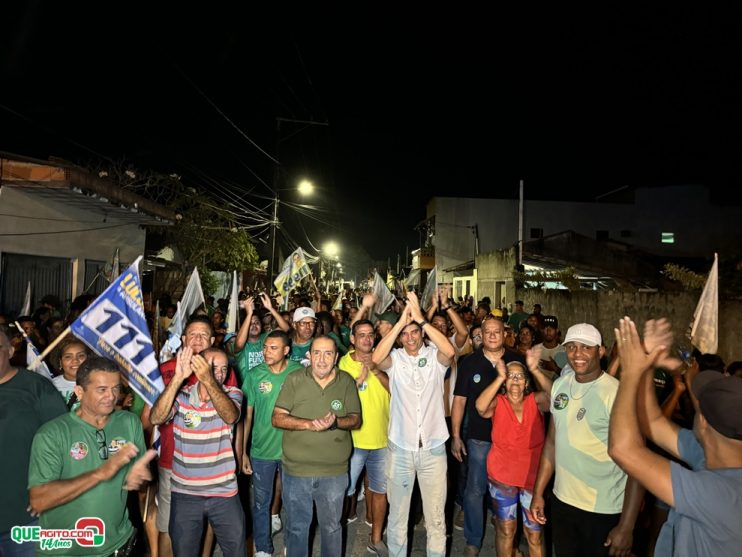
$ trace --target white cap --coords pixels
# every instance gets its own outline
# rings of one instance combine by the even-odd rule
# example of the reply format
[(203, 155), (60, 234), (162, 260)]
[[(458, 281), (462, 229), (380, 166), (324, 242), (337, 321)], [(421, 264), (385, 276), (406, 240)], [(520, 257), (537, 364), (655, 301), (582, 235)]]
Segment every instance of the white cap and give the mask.
[(308, 307), (300, 307), (295, 310), (293, 317), (293, 321), (298, 322), (305, 318), (311, 318), (316, 320), (316, 318), (314, 310)]
[(571, 326), (568, 330), (564, 339), (563, 344), (570, 342), (579, 342), (587, 346), (602, 346), (602, 338), (600, 332), (592, 325), (585, 323), (581, 323)]

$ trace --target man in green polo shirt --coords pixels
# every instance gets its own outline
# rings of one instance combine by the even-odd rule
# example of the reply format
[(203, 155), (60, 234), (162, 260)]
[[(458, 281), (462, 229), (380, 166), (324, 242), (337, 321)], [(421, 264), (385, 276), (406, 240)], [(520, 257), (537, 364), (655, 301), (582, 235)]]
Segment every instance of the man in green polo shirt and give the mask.
[[(257, 557), (264, 557), (272, 555), (274, 549), (271, 537), (272, 531), (280, 529), (271, 527), (275, 521), (280, 524), (280, 519), (271, 515), (271, 507), (274, 496), (274, 483), (276, 476), (281, 470), (282, 444), (283, 430), (272, 426), (272, 415), (276, 400), (288, 375), (294, 371), (305, 369), (298, 363), (287, 359), (290, 348), (290, 339), (284, 331), (276, 330), (267, 334), (263, 347), (264, 362), (259, 364), (250, 371), (242, 385), (242, 389), (247, 403), (245, 418), (245, 443), (242, 470), (246, 475), (252, 475), (253, 495), (252, 513), (253, 533)], [(247, 441), (250, 437), (252, 442), (248, 453)]]
[(342, 555), (342, 529), (340, 521), (345, 493), (348, 487), (348, 462), (352, 448), (351, 430), (359, 428), (361, 424), (361, 408), (355, 382), (349, 374), (339, 372), (336, 366), (338, 356), (335, 342), (328, 336), (319, 336), (312, 342), (310, 350), (310, 365), (307, 369), (293, 372), (286, 378), (273, 410), (273, 426), (284, 429), (282, 466), (283, 500), (287, 516), (287, 523), (285, 540), (289, 557), (305, 556), (308, 551), (308, 536), (315, 503), (321, 534), (321, 555)]
[[(71, 530), (92, 529), (96, 535), (91, 538), (66, 540), (40, 539), (38, 550), (42, 555), (73, 555), (91, 557), (105, 557), (124, 550), (135, 541), (135, 532), (129, 520), (126, 504), (128, 490), (138, 490), (142, 484), (151, 479), (149, 463), (156, 454), (154, 449), (146, 452), (140, 419), (129, 411), (116, 411), (115, 406), (121, 387), (119, 368), (113, 361), (98, 357), (90, 357), (82, 364), (77, 372), (75, 393), (80, 403), (78, 408), (47, 423), (37, 432), (32, 445), (28, 480), (30, 505), (35, 514), (41, 513), (40, 524), (42, 530), (52, 529)], [(141, 457), (132, 463), (136, 455), (142, 453)]]

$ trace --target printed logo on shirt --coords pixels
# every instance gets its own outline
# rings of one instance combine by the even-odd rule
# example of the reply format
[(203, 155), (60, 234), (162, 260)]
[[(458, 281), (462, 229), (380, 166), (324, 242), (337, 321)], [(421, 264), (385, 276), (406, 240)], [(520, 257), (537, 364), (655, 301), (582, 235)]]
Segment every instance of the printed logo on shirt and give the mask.
[(186, 427), (191, 429), (196, 428), (200, 425), (201, 421), (201, 417), (199, 413), (192, 410), (190, 410), (185, 413), (184, 418), (184, 423)]
[(554, 409), (559, 410), (566, 408), (569, 402), (569, 396), (565, 393), (559, 393), (555, 398), (553, 404)]
[(427, 359), (425, 358), (420, 358), (418, 361), (418, 367), (422, 368), (423, 367), (427, 364)]
[(473, 377), (473, 381), (478, 384), (481, 380), (481, 378), (480, 374), (475, 374)]
[(361, 393), (362, 392), (368, 389), (368, 385), (367, 381), (363, 381), (359, 386), (358, 384), (358, 389)]
[(115, 437), (110, 443), (108, 449), (110, 453), (114, 454), (120, 450), (123, 446), (127, 444), (127, 440), (121, 437)]
[(577, 421), (581, 421), (584, 417), (586, 413), (586, 409), (583, 407), (584, 408), (580, 408), (576, 416)]
[(70, 452), (70, 456), (75, 460), (80, 460), (84, 459), (87, 455), (89, 451), (87, 444), (84, 442), (75, 442), (71, 447)]
[(332, 410), (337, 411), (335, 412), (342, 410), (343, 406), (343, 404), (340, 400), (336, 399), (332, 401), (330, 405)]
[(273, 387), (272, 382), (268, 380), (264, 380), (266, 381), (261, 381), (258, 385), (258, 389), (260, 393), (265, 394), (267, 394), (271, 392)]

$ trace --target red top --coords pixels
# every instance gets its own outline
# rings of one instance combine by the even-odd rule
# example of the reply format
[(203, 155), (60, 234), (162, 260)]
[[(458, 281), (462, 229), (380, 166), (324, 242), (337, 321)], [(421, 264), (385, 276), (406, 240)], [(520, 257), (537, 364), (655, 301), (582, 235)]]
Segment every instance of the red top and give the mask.
[(497, 404), (492, 419), (492, 446), (487, 457), (487, 472), (490, 479), (506, 485), (532, 490), (535, 483), (541, 453), (545, 439), (545, 431), (543, 417), (537, 406), (534, 394), (532, 393), (524, 397), (522, 422), (519, 422), (507, 396), (502, 394), (497, 394)]
[[(160, 454), (158, 460), (158, 466), (167, 469), (172, 469), (174, 446), (173, 420), (159, 426), (160, 440)], [(165, 386), (169, 384), (173, 377), (175, 372), (177, 359), (173, 358), (160, 365), (160, 370)], [(225, 386), (237, 386), (235, 375), (230, 368), (229, 372), (224, 382)], [(186, 385), (193, 385), (199, 380), (193, 372), (186, 381)]]

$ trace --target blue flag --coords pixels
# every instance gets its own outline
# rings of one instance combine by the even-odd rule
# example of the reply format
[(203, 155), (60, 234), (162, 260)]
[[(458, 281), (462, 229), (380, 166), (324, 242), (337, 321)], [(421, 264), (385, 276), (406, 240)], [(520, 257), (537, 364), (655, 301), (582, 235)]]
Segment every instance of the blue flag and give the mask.
[(153, 405), (160, 393), (165, 389), (144, 314), (141, 285), (138, 268), (141, 255), (87, 308), (71, 326), (74, 335), (85, 342), (98, 355), (116, 361), (122, 370), (131, 388), (149, 404)]

